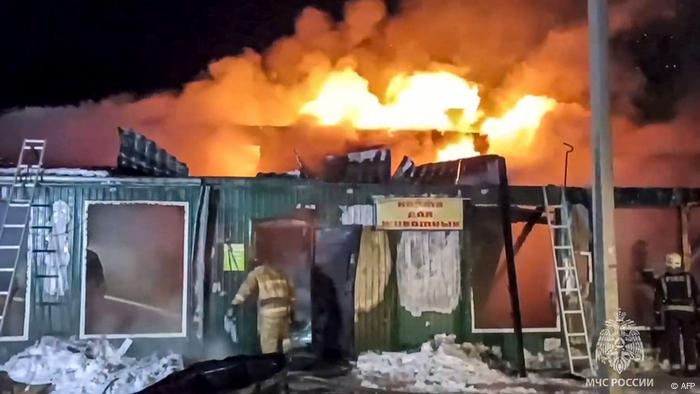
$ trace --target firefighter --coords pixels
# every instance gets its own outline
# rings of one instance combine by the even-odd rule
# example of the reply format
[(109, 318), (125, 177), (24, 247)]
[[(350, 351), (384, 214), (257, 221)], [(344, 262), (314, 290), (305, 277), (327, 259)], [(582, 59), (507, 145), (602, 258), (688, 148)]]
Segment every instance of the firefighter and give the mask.
[(678, 376), (681, 372), (681, 359), (680, 338), (681, 334), (683, 339), (686, 369), (689, 375), (695, 375), (697, 371), (697, 356), (695, 344), (696, 327), (696, 309), (698, 305), (698, 291), (696, 281), (690, 273), (684, 271), (682, 267), (682, 258), (678, 253), (667, 254), (665, 262), (666, 272), (657, 280), (655, 300), (655, 312), (657, 320), (661, 319), (663, 312), (663, 318), (665, 329), (665, 333), (671, 360), (671, 373)]
[(286, 353), (290, 349), (289, 328), (294, 312), (294, 292), (293, 287), (283, 272), (269, 264), (265, 261), (250, 272), (235, 296), (227, 313), (232, 316), (240, 305), (254, 292), (258, 292), (258, 329), (262, 353), (275, 353), (281, 350)]

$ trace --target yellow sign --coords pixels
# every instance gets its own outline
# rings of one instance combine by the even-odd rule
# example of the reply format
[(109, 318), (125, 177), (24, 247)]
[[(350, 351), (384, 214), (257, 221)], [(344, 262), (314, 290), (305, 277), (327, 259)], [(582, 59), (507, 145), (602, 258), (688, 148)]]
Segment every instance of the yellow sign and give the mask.
[(231, 244), (224, 244), (224, 272), (235, 271), (245, 271), (245, 251), (244, 244), (239, 244), (233, 243)]
[(376, 200), (377, 228), (385, 230), (461, 230), (463, 226), (463, 204), (462, 199), (456, 198), (388, 198)]

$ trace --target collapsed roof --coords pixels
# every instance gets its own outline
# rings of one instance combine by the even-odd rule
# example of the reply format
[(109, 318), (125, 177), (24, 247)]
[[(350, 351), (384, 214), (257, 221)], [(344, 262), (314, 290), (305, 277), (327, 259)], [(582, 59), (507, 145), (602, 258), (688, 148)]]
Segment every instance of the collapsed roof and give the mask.
[(497, 155), (486, 155), (450, 161), (417, 165), (409, 157), (404, 156), (397, 169), (392, 176), (391, 169), (391, 151), (384, 147), (372, 147), (367, 149), (351, 151), (343, 155), (331, 155), (327, 156), (321, 170), (313, 171), (309, 169), (297, 155), (298, 166), (296, 170), (284, 173), (259, 173), (257, 177), (290, 177), (321, 180), (326, 182), (351, 183), (403, 183), (433, 185), (478, 185), (482, 184), (497, 185), (499, 181)]
[(118, 131), (120, 139), (120, 148), (117, 163), (117, 172), (129, 175), (160, 176), (171, 177), (187, 177), (189, 174), (189, 170), (186, 164), (177, 160), (177, 158), (158, 146), (155, 142), (147, 138), (134, 130), (119, 127)]

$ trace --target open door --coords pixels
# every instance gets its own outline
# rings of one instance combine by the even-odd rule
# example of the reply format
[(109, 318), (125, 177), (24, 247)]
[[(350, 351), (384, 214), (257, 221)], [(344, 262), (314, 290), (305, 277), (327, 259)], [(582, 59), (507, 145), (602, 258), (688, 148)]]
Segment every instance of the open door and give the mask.
[(266, 261), (283, 271), (294, 287), (296, 297), (295, 310), (295, 319), (290, 328), (290, 337), (293, 349), (308, 348), (311, 344), (312, 317), (311, 298), (311, 270), (313, 257), (313, 232), (311, 223), (305, 220), (280, 218), (256, 221), (253, 226), (255, 258)]
[(312, 285), (313, 349), (316, 356), (328, 361), (351, 358), (354, 351), (354, 335), (353, 331), (354, 323), (354, 285), (356, 264), (362, 226), (339, 226), (315, 229), (315, 248), (314, 263), (312, 269)]

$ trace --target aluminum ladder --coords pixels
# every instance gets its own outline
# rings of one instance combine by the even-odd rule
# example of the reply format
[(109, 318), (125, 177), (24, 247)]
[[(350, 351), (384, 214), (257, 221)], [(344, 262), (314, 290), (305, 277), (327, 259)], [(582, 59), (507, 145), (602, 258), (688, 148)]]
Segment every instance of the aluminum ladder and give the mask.
[(554, 268), (556, 279), (560, 318), (563, 328), (570, 371), (572, 375), (580, 377), (593, 376), (594, 366), (591, 352), (590, 343), (584, 308), (584, 301), (581, 295), (581, 288), (576, 265), (569, 210), (564, 187), (558, 188), (560, 195), (560, 202), (556, 204), (550, 204), (548, 190), (557, 190), (557, 188), (548, 189), (545, 185), (543, 192), (545, 211), (548, 226), (550, 230)]
[[(12, 183), (7, 194), (4, 199), (5, 208), (0, 217), (0, 298), (2, 307), (0, 317), (0, 335), (2, 335), (5, 328), (9, 306), (14, 296), (13, 292), (18, 269), (22, 258), (22, 245), (26, 238), (29, 225), (30, 212), (38, 184), (42, 174), (46, 144), (46, 140), (24, 139), (22, 145)], [(29, 276), (29, 264), (26, 264), (26, 271), (25, 275)], [(24, 299), (25, 304), (30, 300)]]

